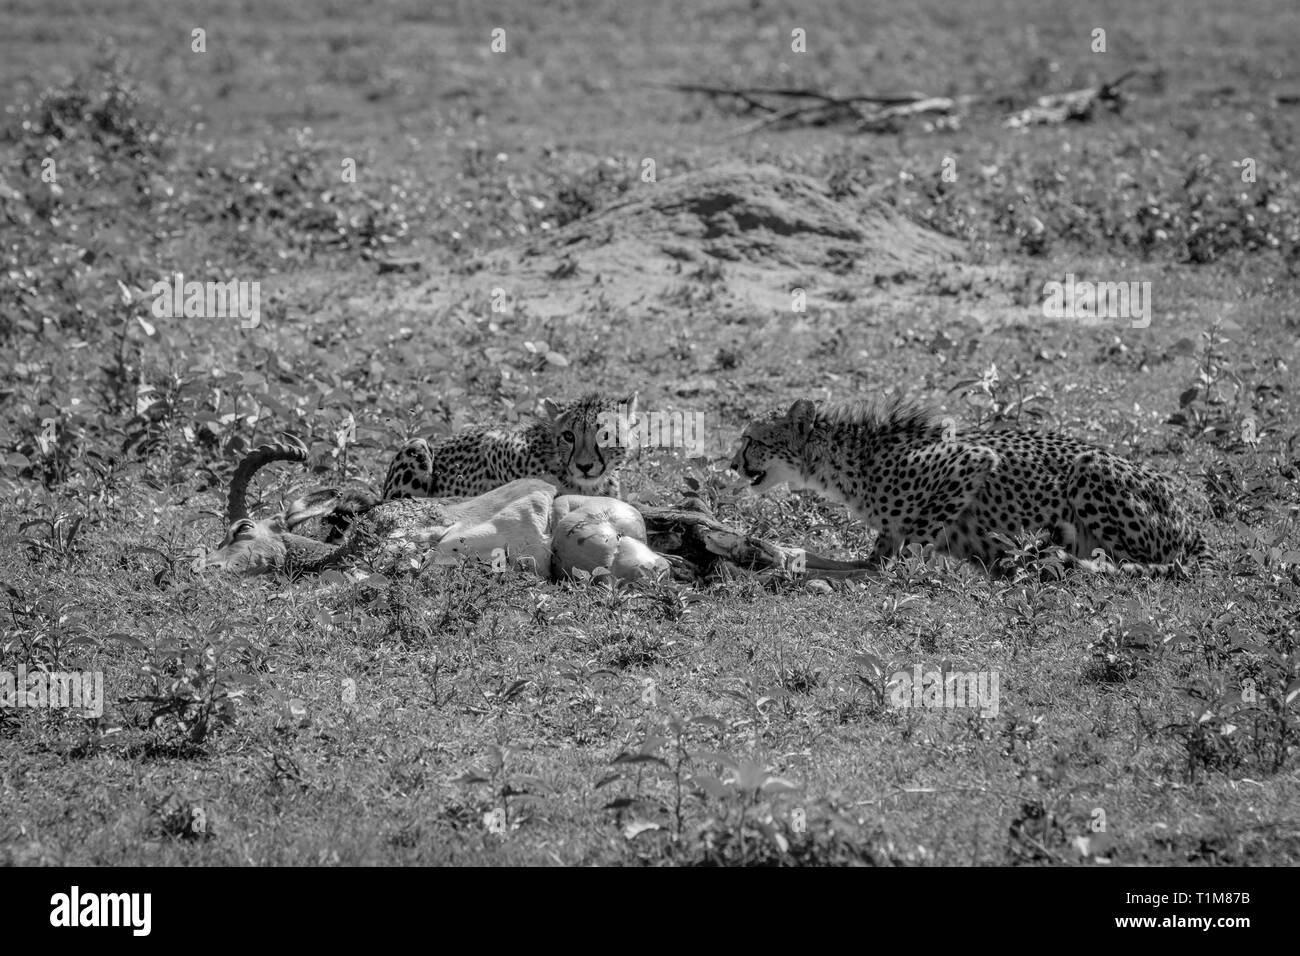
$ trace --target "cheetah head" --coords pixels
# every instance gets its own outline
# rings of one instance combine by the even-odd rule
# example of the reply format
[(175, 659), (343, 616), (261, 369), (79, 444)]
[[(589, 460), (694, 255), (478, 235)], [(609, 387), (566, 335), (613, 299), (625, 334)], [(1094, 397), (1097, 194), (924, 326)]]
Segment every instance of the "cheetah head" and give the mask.
[[(635, 393), (620, 399), (606, 399), (593, 392), (564, 406), (548, 399), (543, 401), (543, 409), (551, 427), (555, 457), (555, 475), (568, 487), (587, 494), (599, 493), (606, 479), (618, 471), (626, 458), (628, 446), (619, 436), (634, 427), (637, 398)], [(621, 432), (618, 425), (621, 416), (627, 419), (629, 426)]]
[(729, 466), (750, 481), (751, 488), (757, 493), (763, 493), (784, 482), (797, 489), (806, 485), (803, 469), (804, 449), (812, 430), (817, 408), (805, 398), (791, 404), (788, 409), (777, 409), (766, 413), (751, 421), (742, 434), (742, 442)]

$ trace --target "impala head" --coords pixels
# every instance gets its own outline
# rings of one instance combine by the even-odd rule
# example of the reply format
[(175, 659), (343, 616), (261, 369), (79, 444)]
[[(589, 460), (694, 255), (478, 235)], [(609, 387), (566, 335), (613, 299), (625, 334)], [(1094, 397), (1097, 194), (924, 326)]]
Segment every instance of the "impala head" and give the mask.
[(228, 529), (220, 547), (199, 559), (195, 569), (224, 569), (246, 574), (255, 574), (283, 566), (291, 554), (300, 559), (321, 560), (336, 549), (292, 533), (292, 528), (308, 519), (329, 512), (337, 498), (334, 492), (322, 493), (298, 500), (285, 511), (264, 519), (255, 520), (249, 516), (246, 501), (249, 482), (261, 467), (273, 461), (306, 461), (308, 451), (298, 443), (271, 443), (257, 447), (241, 461), (232, 479), (227, 508)]

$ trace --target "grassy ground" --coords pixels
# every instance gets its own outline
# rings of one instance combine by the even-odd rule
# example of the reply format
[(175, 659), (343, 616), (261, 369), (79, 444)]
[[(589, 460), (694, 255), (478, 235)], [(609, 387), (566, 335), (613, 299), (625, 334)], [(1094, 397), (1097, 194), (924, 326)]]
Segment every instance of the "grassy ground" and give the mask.
[[(1290, 3), (941, 4), (594, 4), (438, 7), (422, 3), (183, 5), (137, 1), (99, 14), (76, 5), (5, 3), (0, 78), (7, 109), (0, 147), (0, 558), (5, 595), (0, 666), (105, 671), (105, 716), (0, 710), (0, 863), (1003, 863), (1294, 864), (1300, 860), (1297, 784), (1297, 520), (1296, 401), (1300, 109), (1274, 97), (1300, 91), (1300, 10)], [(1182, 476), (1222, 560), (1197, 583), (1041, 576), (1032, 566), (998, 579), (938, 561), (902, 560), (870, 584), (824, 590), (744, 579), (710, 589), (609, 593), (448, 568), (380, 587), (194, 575), (191, 556), (221, 539), (220, 498), (241, 452), (287, 431), (313, 445), (313, 472), (262, 481), (266, 508), (301, 486), (376, 481), (404, 435), (494, 418), (588, 388), (639, 393), (642, 407), (705, 413), (707, 458), (642, 454), (624, 486), (640, 500), (672, 502), (692, 476), (725, 518), (782, 541), (842, 556), (871, 547), (862, 528), (809, 494), (744, 497), (724, 465), (747, 416), (779, 401), (890, 390), (931, 399), (962, 421), (1038, 421)], [(778, 166), (849, 198), (865, 193), (965, 244), (965, 262), (877, 283), (867, 262), (808, 277), (840, 300), (794, 315), (733, 296), (729, 265), (686, 271), (674, 289), (628, 305), (592, 291), (558, 316), (522, 300), (502, 315), (471, 288), (495, 280), (490, 257), (657, 187), (639, 177), (648, 156), (662, 181), (724, 161)], [(1144, 68), (1122, 115), (1013, 133), (982, 113), (955, 127), (858, 136), (836, 128), (730, 135), (750, 119), (662, 85), (693, 81), (871, 91), (1001, 92), (1007, 106), (1112, 77)], [(1152, 282), (1155, 313), (1147, 329), (1044, 320), (1040, 288), (1065, 275)], [(146, 290), (173, 272), (262, 282), (262, 323), (154, 319)], [(892, 708), (885, 682), (915, 665), (999, 672), (999, 713)], [(419, 257), (421, 272), (378, 272), (376, 258)], [(808, 31), (808, 53), (789, 51), (794, 27)], [(507, 53), (489, 51), (493, 28), (506, 29)], [(1090, 51), (1093, 28), (1107, 29), (1107, 53)], [(206, 29), (206, 54), (191, 51), (193, 29)], [(538, 358), (539, 340), (568, 364)]]

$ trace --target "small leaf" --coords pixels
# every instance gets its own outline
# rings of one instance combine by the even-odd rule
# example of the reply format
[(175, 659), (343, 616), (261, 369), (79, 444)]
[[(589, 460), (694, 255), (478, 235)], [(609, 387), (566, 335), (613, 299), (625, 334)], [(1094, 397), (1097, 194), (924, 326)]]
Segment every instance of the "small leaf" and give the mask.
[(326, 569), (320, 576), (322, 583), (343, 586), (347, 586), (349, 582), (348, 578), (336, 569)]
[(723, 800), (731, 796), (731, 790), (722, 783), (717, 777), (707, 774), (699, 774), (691, 777), (688, 782), (715, 799)]
[(802, 788), (795, 784), (783, 778), (769, 776), (767, 780), (763, 783), (760, 789), (765, 794), (775, 794), (801, 791)]
[(722, 719), (709, 715), (695, 715), (689, 719), (691, 724), (711, 726), (719, 730), (725, 731), (728, 727), (727, 723)]
[(521, 680), (517, 680), (510, 685), (501, 695), (502, 699), (509, 700), (521, 693), (532, 681), (525, 678)]
[(119, 632), (114, 632), (104, 636), (103, 640), (108, 641), (114, 641), (138, 649), (147, 649), (147, 645), (140, 639), (132, 635)]
[(506, 788), (506, 792), (511, 795), (534, 794), (538, 791), (550, 790), (549, 786), (539, 777), (535, 775), (520, 774), (514, 776), (512, 783)]
[(729, 769), (735, 769), (737, 765), (735, 759), (724, 753), (704, 751), (690, 753), (691, 760), (702, 763), (717, 763)]
[(1290, 706), (1300, 695), (1300, 678), (1288, 685), (1284, 693), (1284, 706)]
[(661, 829), (660, 825), (656, 823), (645, 821), (638, 821), (627, 824), (624, 829), (624, 834), (626, 838), (630, 840), (642, 833), (648, 831)]
[(129, 554), (136, 553), (142, 553), (155, 555), (166, 561), (170, 561), (170, 558), (163, 552), (156, 548), (145, 546), (132, 546), (125, 551)]
[(743, 791), (751, 791), (759, 789), (769, 777), (764, 767), (760, 764), (746, 758), (742, 758), (735, 769), (736, 783)]
[(624, 752), (618, 755), (611, 762), (612, 765), (649, 763), (656, 763), (669, 768), (668, 762), (664, 759), (655, 755), (642, 753), (634, 754)]
[(509, 796), (512, 806), (518, 804), (535, 804), (541, 802), (544, 798), (540, 796), (526, 793), (521, 793), (511, 792), (507, 787), (507, 795)]

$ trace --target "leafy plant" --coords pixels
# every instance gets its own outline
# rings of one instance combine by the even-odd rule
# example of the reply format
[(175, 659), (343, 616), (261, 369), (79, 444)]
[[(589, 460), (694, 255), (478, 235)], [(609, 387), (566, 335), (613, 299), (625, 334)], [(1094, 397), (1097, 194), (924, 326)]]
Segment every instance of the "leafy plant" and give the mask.
[[(644, 738), (635, 750), (621, 752), (611, 763), (616, 769), (597, 782), (598, 789), (624, 779), (636, 783), (634, 795), (617, 798), (606, 805), (607, 809), (636, 812), (636, 817), (623, 828), (629, 840), (647, 831), (663, 829), (662, 825), (648, 817), (665, 815), (670, 823), (673, 842), (682, 841), (692, 803), (708, 814), (698, 826), (699, 836), (724, 831), (734, 834), (740, 845), (740, 854), (745, 857), (747, 842), (759, 837), (784, 851), (790, 846), (776, 817), (776, 806), (784, 797), (801, 789), (769, 771), (756, 761), (713, 750), (697, 749), (689, 745), (690, 732), (703, 728), (725, 731), (727, 723), (710, 715), (681, 716), (671, 709), (665, 718), (666, 736), (654, 735)], [(666, 770), (671, 782), (668, 803), (643, 792), (643, 770), (658, 767)]]
[(149, 693), (126, 697), (127, 702), (147, 703), (152, 708), (150, 726), (180, 733), (190, 745), (201, 745), (216, 726), (233, 724), (247, 691), (262, 684), (260, 675), (233, 666), (256, 652), (251, 643), (242, 637), (223, 637), (233, 627), (229, 621), (213, 621), (204, 632), (194, 631), (192, 642), (156, 644), (150, 651), (148, 661), (139, 669), (152, 686)]
[(1019, 426), (1023, 419), (1037, 420), (1044, 417), (1052, 398), (1047, 390), (1033, 385), (1031, 372), (1017, 367), (1008, 378), (1001, 375), (995, 364), (990, 364), (980, 377), (959, 381), (949, 388), (950, 393), (959, 392), (966, 403), (974, 412), (976, 428), (1009, 421)]
[[(1236, 443), (1244, 432), (1249, 430), (1236, 409), (1244, 390), (1243, 382), (1229, 363), (1225, 349), (1232, 341), (1223, 334), (1224, 329), (1240, 329), (1234, 324), (1220, 319), (1200, 334), (1200, 347), (1197, 353), (1197, 370), (1194, 383), (1179, 395), (1179, 411), (1172, 414), (1166, 422), (1181, 427), (1190, 438), (1206, 439), (1219, 443)], [(1184, 340), (1175, 351), (1188, 351), (1193, 347), (1189, 340)]]
[(85, 516), (61, 513), (52, 518), (36, 518), (23, 522), (19, 527), (19, 535), (31, 529), (38, 529), (44, 533), (40, 535), (34, 534), (19, 538), (19, 542), (27, 548), (29, 556), (34, 560), (49, 556), (60, 566), (70, 563), (76, 554), (76, 540)]
[[(1160, 653), (1165, 645), (1159, 629), (1151, 619), (1149, 613), (1132, 606), (1128, 611), (1112, 615), (1110, 623), (1098, 638), (1087, 646), (1092, 658), (1086, 672), (1089, 678), (1103, 683), (1126, 682), (1135, 679)], [(1130, 620), (1136, 615), (1138, 620)]]
[(500, 741), (488, 747), (486, 755), (476, 768), (467, 770), (453, 779), (453, 783), (465, 786), (489, 784), (492, 792), (492, 806), (483, 816), (483, 825), (491, 832), (503, 838), (524, 823), (527, 817), (518, 809), (530, 806), (541, 799), (541, 793), (549, 789), (541, 778), (533, 774), (515, 773), (509, 765), (519, 750)]

